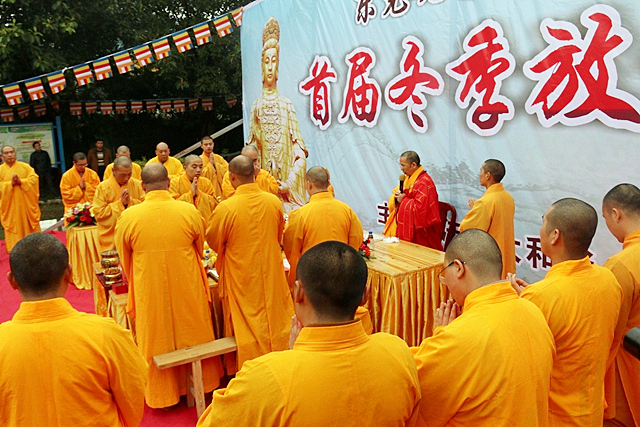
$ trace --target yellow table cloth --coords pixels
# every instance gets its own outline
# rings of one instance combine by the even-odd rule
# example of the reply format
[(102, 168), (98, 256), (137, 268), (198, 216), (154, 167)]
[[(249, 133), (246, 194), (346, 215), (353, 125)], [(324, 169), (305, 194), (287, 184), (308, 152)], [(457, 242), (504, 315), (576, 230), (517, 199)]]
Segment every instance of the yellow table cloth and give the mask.
[(94, 275), (93, 276), (92, 284), (94, 299), (94, 303), (95, 313), (106, 318), (108, 315), (107, 295), (105, 289), (100, 282), (97, 276), (103, 272), (102, 266), (100, 262), (93, 264)]
[(78, 289), (87, 290), (92, 289), (93, 277), (94, 275), (93, 264), (100, 261), (100, 250), (97, 232), (97, 225), (87, 226), (74, 227), (66, 230), (67, 246), (73, 271), (73, 283)]
[(438, 274), (443, 267), (444, 253), (439, 251), (403, 241), (396, 243), (385, 243), (379, 239), (383, 236), (376, 236), (372, 258), (367, 264), (369, 273), (367, 283), (370, 292), (367, 304), (372, 320), (374, 332), (386, 332), (400, 337), (410, 346), (418, 346), (426, 338), (432, 335), (435, 325), (435, 313), (440, 303), (448, 298), (448, 289), (438, 280)]

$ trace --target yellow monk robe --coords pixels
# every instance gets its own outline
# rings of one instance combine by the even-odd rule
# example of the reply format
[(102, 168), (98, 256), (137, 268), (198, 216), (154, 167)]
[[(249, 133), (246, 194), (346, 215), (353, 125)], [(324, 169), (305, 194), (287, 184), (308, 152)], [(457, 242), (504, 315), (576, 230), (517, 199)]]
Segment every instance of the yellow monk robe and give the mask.
[(48, 300), (23, 302), (11, 321), (0, 324), (0, 423), (3, 427), (34, 426), (138, 426), (142, 418), (144, 409), (144, 389), (147, 378), (147, 366), (135, 344), (130, 332), (116, 325), (112, 319), (76, 311), (63, 297)]
[[(74, 165), (62, 175), (60, 185), (60, 191), (64, 206), (65, 213), (71, 208), (75, 207), (79, 203), (93, 203), (94, 195), (97, 188), (100, 183), (100, 179), (97, 173), (91, 169), (87, 167), (84, 173), (81, 177)], [(85, 187), (84, 191), (80, 188), (79, 184), (84, 177)]]
[[(204, 241), (204, 219), (194, 206), (174, 200), (166, 189), (148, 192), (143, 203), (126, 209), (121, 215), (116, 227), (116, 246), (129, 282), (127, 313), (135, 319), (137, 343), (149, 366), (149, 382), (145, 392), (146, 404), (153, 408), (167, 407), (176, 404), (182, 395), (186, 394), (186, 366), (158, 370), (153, 363), (152, 356), (215, 340), (209, 304), (210, 295), (205, 272), (201, 263)], [(223, 372), (220, 358), (204, 359), (202, 366), (205, 392), (215, 389)]]
[[(134, 178), (140, 181), (142, 180), (141, 176), (142, 168), (136, 163), (132, 161), (132, 178)], [(103, 181), (107, 180), (113, 175), (113, 171), (114, 163), (110, 163), (106, 168), (104, 173), (104, 177)]]
[(202, 176), (198, 180), (198, 196), (194, 199), (191, 189), (192, 184), (185, 173), (171, 179), (170, 191), (171, 195), (174, 199), (186, 202), (194, 205), (205, 219), (208, 219), (218, 203), (214, 195), (213, 186), (210, 180)]
[(216, 265), (220, 278), (218, 287), (225, 317), (225, 336), (234, 335), (237, 343), (238, 369), (247, 361), (270, 352), (288, 349), (293, 304), (285, 275), (280, 246), (284, 223), (282, 202), (275, 196), (261, 190), (256, 183), (240, 185), (233, 196), (220, 203), (209, 218), (206, 238), (209, 245), (218, 255)]
[(306, 327), (302, 329), (292, 350), (271, 353), (248, 362), (224, 390), (215, 390), (212, 403), (198, 421), (198, 427), (207, 427), (224, 425), (245, 426), (414, 426), (421, 392), (411, 353), (404, 342), (397, 337), (382, 332), (368, 337), (359, 321), (333, 326)]
[[(279, 186), (275, 178), (270, 174), (264, 170), (261, 169), (258, 175), (255, 180), (255, 182), (261, 190), (272, 194), (277, 195)], [(222, 185), (223, 196), (223, 200), (227, 199), (233, 195), (235, 191), (230, 181), (228, 172), (225, 173)]]
[(610, 368), (607, 372), (607, 380), (605, 384), (605, 390), (609, 406), (605, 411), (605, 418), (612, 418), (615, 410), (615, 420), (621, 425), (634, 426), (640, 426), (640, 362), (623, 349), (623, 337), (630, 329), (640, 326), (640, 230), (635, 230), (624, 239), (622, 251), (611, 257), (604, 266), (612, 271), (622, 288), (624, 297), (621, 307), (616, 334), (618, 347), (617, 354)]
[[(25, 163), (17, 161), (10, 168), (5, 162), (0, 167), (0, 220), (4, 229), (7, 254), (19, 240), (27, 235), (41, 230), (39, 223), (41, 216), (39, 205), (39, 178), (32, 167)], [(11, 182), (15, 173), (21, 179), (21, 185), (13, 186)]]
[(549, 409), (549, 422), (551, 426), (562, 425), (589, 426), (602, 424), (605, 399), (604, 380), (609, 355), (618, 349), (612, 346), (623, 291), (614, 276), (608, 269), (590, 264), (589, 257), (578, 260), (569, 260), (553, 265), (543, 280), (525, 288), (521, 295), (538, 306), (547, 320), (556, 342), (556, 355), (551, 379)]
[(96, 219), (98, 236), (101, 251), (115, 250), (115, 243), (114, 239), (116, 223), (125, 208), (121, 200), (121, 194), (125, 189), (129, 191), (130, 199), (129, 206), (137, 205), (143, 201), (145, 197), (145, 193), (140, 183), (137, 179), (131, 178), (124, 186), (120, 186), (114, 177), (110, 176), (109, 178), (104, 180), (98, 187), (95, 194), (93, 206), (94, 215)]
[(460, 233), (469, 229), (479, 229), (485, 231), (491, 235), (497, 242), (502, 254), (502, 262), (503, 266), (502, 275), (503, 280), (507, 277), (507, 273), (516, 273), (516, 262), (514, 228), (514, 220), (515, 206), (513, 198), (509, 193), (505, 191), (502, 183), (497, 183), (490, 186), (482, 197), (475, 201), (473, 208), (466, 215), (460, 225)]
[(222, 183), (225, 175), (228, 171), (228, 162), (221, 156), (214, 153), (215, 163), (215, 169), (211, 164), (210, 158), (203, 153), (199, 156), (203, 161), (203, 165), (202, 176), (206, 177), (212, 182), (215, 196), (221, 198), (223, 197)]
[(548, 410), (549, 383), (555, 350), (553, 337), (540, 310), (533, 304), (518, 297), (508, 281), (491, 284), (475, 290), (466, 297), (462, 314), (450, 324), (436, 329), (433, 336), (424, 340), (420, 346), (413, 348), (422, 394), (418, 424), (432, 426), (548, 426)]
[(169, 178), (173, 178), (174, 176), (178, 176), (184, 173), (184, 168), (182, 164), (179, 160), (174, 157), (169, 156), (167, 160), (164, 164), (160, 162), (157, 156), (148, 161), (146, 164), (154, 163), (158, 163), (162, 164), (168, 170)]

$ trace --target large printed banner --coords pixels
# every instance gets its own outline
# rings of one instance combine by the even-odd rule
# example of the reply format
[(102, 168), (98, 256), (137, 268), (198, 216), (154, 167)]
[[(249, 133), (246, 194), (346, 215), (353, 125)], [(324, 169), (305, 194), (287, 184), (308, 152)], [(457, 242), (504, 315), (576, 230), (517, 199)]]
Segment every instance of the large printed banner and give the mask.
[[(494, 0), (262, 0), (245, 7), (242, 33), (243, 92), (246, 141), (260, 147), (262, 166), (290, 188), (289, 209), (304, 202), (303, 178), (305, 169), (318, 164), (328, 168), (337, 197), (354, 208), (366, 228), (380, 232), (388, 213), (386, 201), (398, 182), (400, 153), (410, 149), (419, 153), (423, 165), (436, 183), (440, 199), (455, 205), (459, 222), (468, 211), (467, 199), (481, 197), (484, 191), (477, 176), (484, 159), (497, 158), (504, 162), (507, 171), (503, 184), (516, 200), (516, 250), (518, 258), (518, 274), (532, 281), (542, 277), (551, 265), (540, 251), (539, 233), (542, 216), (553, 201), (569, 196), (585, 200), (600, 212), (602, 196), (615, 185), (624, 181), (640, 185), (640, 9), (625, 0), (577, 0), (553, 2)], [(591, 250), (593, 261), (600, 264), (621, 248), (601, 219)]]

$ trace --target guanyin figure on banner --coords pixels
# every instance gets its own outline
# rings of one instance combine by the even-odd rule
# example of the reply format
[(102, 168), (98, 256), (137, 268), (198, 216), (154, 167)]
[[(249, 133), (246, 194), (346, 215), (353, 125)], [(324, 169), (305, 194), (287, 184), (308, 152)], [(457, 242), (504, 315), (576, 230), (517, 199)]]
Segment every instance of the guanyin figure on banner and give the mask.
[(256, 146), (260, 154), (260, 166), (274, 177), (279, 185), (279, 196), (283, 201), (285, 213), (305, 204), (307, 200), (305, 186), (306, 161), (308, 154), (300, 132), (296, 113), (291, 101), (279, 94), (277, 88), (279, 57), (279, 47), (280, 28), (277, 20), (271, 16), (265, 25), (263, 32), (262, 65), (262, 80), (263, 86), (261, 95), (252, 105), (250, 116), (250, 130), (247, 144)]

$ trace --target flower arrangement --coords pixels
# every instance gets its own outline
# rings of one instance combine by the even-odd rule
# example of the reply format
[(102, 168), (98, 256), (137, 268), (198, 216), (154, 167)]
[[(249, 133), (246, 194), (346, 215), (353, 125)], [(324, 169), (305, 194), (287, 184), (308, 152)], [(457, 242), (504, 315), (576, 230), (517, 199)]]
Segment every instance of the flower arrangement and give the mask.
[(371, 249), (368, 245), (372, 242), (371, 241), (369, 237), (361, 243), (359, 250), (360, 255), (366, 260), (368, 261), (372, 259), (371, 253)]
[(95, 225), (96, 221), (91, 209), (92, 205), (89, 203), (79, 203), (74, 207), (69, 209), (64, 216), (67, 222), (67, 229), (79, 226), (91, 225)]

